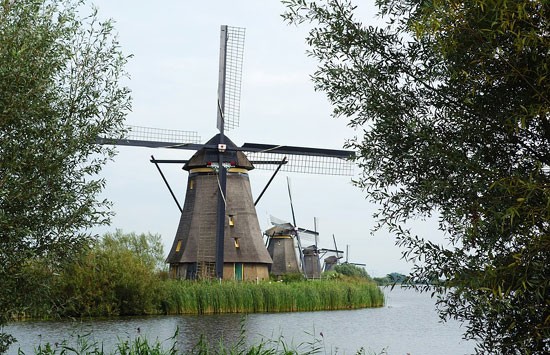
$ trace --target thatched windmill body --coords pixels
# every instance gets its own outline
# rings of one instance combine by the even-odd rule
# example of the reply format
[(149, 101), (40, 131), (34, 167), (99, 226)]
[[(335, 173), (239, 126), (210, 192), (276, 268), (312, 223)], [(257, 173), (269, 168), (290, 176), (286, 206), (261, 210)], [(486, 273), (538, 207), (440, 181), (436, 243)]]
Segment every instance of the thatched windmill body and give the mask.
[[(191, 139), (175, 138), (172, 131), (169, 137), (158, 132), (152, 137), (147, 135), (133, 136), (131, 130), (125, 138), (99, 138), (97, 143), (160, 148), (195, 150), (195, 154), (188, 160), (159, 160), (152, 157), (151, 162), (155, 163), (163, 177), (158, 163), (172, 163), (185, 164), (183, 169), (189, 172), (183, 209), (172, 194), (181, 212), (180, 222), (170, 251), (166, 261), (170, 266), (170, 276), (177, 278), (208, 278), (249, 280), (266, 279), (272, 261), (263, 242), (258, 220), (252, 196), (248, 172), (257, 167), (297, 172), (340, 175), (350, 175), (352, 166), (347, 159), (351, 156), (349, 151), (266, 144), (246, 143), (239, 147), (225, 135), (225, 131), (238, 126), (238, 117), (243, 48), (244, 44), (244, 29), (222, 26), (220, 40), (220, 64), (219, 68), (217, 134), (203, 145)], [(164, 178), (170, 191), (170, 186)]]
[(267, 244), (267, 250), (273, 261), (270, 269), (270, 273), (276, 276), (280, 276), (288, 274), (297, 274), (302, 272), (296, 251), (295, 239), (296, 237), (296, 229), (291, 223), (284, 223), (275, 225), (264, 232), (268, 239)]

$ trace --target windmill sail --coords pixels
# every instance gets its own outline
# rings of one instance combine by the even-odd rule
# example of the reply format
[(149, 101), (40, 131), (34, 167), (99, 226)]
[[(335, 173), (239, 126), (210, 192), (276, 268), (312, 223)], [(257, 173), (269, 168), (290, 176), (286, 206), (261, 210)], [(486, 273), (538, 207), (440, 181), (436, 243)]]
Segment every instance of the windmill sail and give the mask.
[(241, 86), (242, 70), (244, 51), (245, 29), (223, 25), (220, 32), (220, 56), (218, 88), (218, 104), (217, 127), (220, 132), (227, 131), (239, 126)]
[(117, 137), (99, 137), (95, 140), (97, 144), (107, 144), (127, 146), (137, 146), (153, 148), (168, 148), (191, 149), (195, 150), (200, 147), (201, 139), (197, 132), (169, 129), (165, 129), (139, 126), (125, 125), (124, 128), (125, 133), (121, 136)]

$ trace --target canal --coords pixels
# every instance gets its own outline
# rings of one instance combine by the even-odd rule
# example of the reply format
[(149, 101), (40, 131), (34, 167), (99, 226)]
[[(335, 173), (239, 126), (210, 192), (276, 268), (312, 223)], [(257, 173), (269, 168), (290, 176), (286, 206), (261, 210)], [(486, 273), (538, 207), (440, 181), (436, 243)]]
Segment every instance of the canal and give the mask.
[(58, 344), (65, 340), (71, 344), (75, 344), (79, 335), (86, 335), (88, 343), (102, 344), (106, 351), (113, 351), (118, 343), (141, 336), (153, 341), (160, 340), (167, 349), (177, 340), (177, 348), (183, 352), (192, 349), (203, 334), (211, 344), (217, 344), (222, 338), (226, 344), (236, 342), (244, 329), (247, 344), (256, 344), (263, 339), (282, 340), (287, 347), (311, 350), (311, 345), (320, 346), (322, 354), (354, 354), (363, 347), (367, 354), (378, 354), (385, 350), (388, 355), (414, 355), (467, 354), (473, 352), (473, 343), (462, 340), (461, 335), (463, 330), (458, 322), (452, 321), (441, 323), (434, 308), (434, 300), (427, 294), (421, 294), (411, 290), (397, 288), (391, 290), (385, 287), (386, 305), (381, 308), (339, 311), (256, 314), (241, 315), (237, 314), (193, 316), (158, 316), (69, 321), (35, 321), (11, 323), (5, 329), (20, 341), (10, 348), (9, 354), (17, 354), (19, 348), (26, 354), (33, 354), (38, 344)]

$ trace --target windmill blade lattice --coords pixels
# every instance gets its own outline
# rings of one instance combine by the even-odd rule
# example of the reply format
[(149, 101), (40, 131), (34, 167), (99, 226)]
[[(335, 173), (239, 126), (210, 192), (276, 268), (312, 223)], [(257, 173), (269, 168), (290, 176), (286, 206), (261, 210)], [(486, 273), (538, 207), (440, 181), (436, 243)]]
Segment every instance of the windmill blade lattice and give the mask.
[(188, 131), (147, 127), (139, 126), (125, 126), (128, 130), (127, 137), (129, 139), (137, 140), (154, 141), (176, 142), (180, 143), (188, 143), (201, 144), (201, 138), (196, 131)]
[[(239, 126), (241, 88), (243, 60), (244, 54), (245, 28), (227, 26), (223, 25), (221, 30), (222, 42), (220, 52), (220, 66), (218, 96), (224, 101), (219, 104), (223, 106), (223, 111), (218, 113), (218, 129), (221, 129), (221, 121), (223, 121), (223, 130), (229, 130)], [(223, 41), (226, 41), (224, 46)]]
[(354, 166), (352, 162), (343, 158), (324, 156), (318, 156), (295, 154), (272, 153), (266, 152), (248, 152), (247, 155), (251, 161), (269, 161), (273, 164), (254, 164), (255, 168), (263, 170), (274, 170), (278, 165), (274, 162), (281, 161), (286, 155), (288, 162), (281, 167), (281, 171), (314, 174), (345, 176), (353, 176)]
[[(200, 145), (201, 139), (197, 132), (189, 131), (166, 129), (155, 128), (139, 126), (125, 125), (125, 134), (121, 137), (100, 137), (95, 141), (99, 144), (107, 144), (133, 146), (151, 147), (156, 148), (172, 148), (197, 149), (196, 145)], [(192, 147), (186, 147), (190, 145)]]

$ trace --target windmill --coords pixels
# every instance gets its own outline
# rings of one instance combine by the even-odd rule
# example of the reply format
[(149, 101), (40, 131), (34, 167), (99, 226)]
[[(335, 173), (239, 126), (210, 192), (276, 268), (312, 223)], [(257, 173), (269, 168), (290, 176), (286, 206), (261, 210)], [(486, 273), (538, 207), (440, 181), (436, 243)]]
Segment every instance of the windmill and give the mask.
[(298, 260), (296, 252), (295, 238), (297, 234), (296, 229), (291, 223), (280, 221), (274, 222), (275, 219), (272, 216), (272, 222), (274, 226), (265, 231), (264, 234), (267, 238), (267, 250), (272, 259), (273, 263), (270, 268), (270, 273), (276, 276), (301, 273), (301, 264)]
[[(317, 240), (318, 234), (315, 226), (315, 231), (311, 231), (306, 229), (296, 228), (296, 240), (298, 245), (302, 271), (306, 278), (311, 279), (320, 278), (321, 274), (321, 269), (319, 259), (319, 251), (317, 247)], [(306, 247), (303, 247), (301, 242), (300, 231), (314, 235), (315, 243)], [(289, 178), (287, 176), (287, 184), (290, 203), (294, 226), (296, 226), (296, 220), (292, 197)]]
[(295, 273), (301, 273), (308, 277), (304, 270), (304, 256), (301, 242), (304, 235), (313, 235), (316, 241), (318, 235), (317, 231), (303, 228), (297, 226), (290, 184), (290, 180), (287, 176), (287, 186), (291, 210), (292, 218), (294, 224), (271, 216), (270, 218), (271, 222), (274, 226), (265, 231), (264, 234), (267, 238), (267, 249), (273, 261), (273, 263), (270, 269), (270, 273), (276, 276)]
[(334, 249), (322, 249), (323, 255), (322, 253), (321, 257), (325, 255), (328, 252), (332, 252), (336, 254), (332, 255), (331, 255), (325, 258), (324, 261), (323, 271), (329, 271), (334, 270), (335, 266), (338, 264), (339, 260), (343, 258), (343, 251), (338, 250), (335, 237), (333, 233), (333, 237)]
[(274, 226), (265, 231), (264, 234), (267, 238), (266, 246), (273, 261), (273, 263), (270, 269), (270, 273), (276, 276), (280, 276), (286, 274), (303, 273), (303, 251), (301, 247), (301, 237), (305, 234), (313, 235), (316, 239), (319, 233), (303, 228), (297, 227), (291, 223), (279, 219), (271, 216), (271, 222)]
[[(221, 25), (217, 113), (217, 128), (220, 132), (203, 144), (198, 143), (198, 138), (190, 133), (175, 137), (172, 130), (168, 133), (157, 130), (137, 130), (132, 127), (125, 137), (99, 137), (97, 143), (133, 146), (193, 150), (197, 152), (188, 160), (167, 160), (151, 159), (162, 174), (158, 163), (171, 163), (184, 164), (183, 169), (189, 172), (185, 198), (183, 208), (178, 204), (181, 214), (180, 222), (170, 251), (166, 261), (170, 264), (170, 275), (176, 278), (261, 279), (268, 278), (268, 269), (272, 262), (263, 242), (250, 187), (248, 172), (256, 167), (268, 169), (278, 168), (285, 171), (320, 174), (351, 175), (352, 165), (347, 159), (352, 155), (349, 151), (254, 143), (246, 143), (239, 147), (226, 136), (225, 132), (239, 125), (240, 87), (244, 41), (244, 29)], [(173, 197), (172, 190), (165, 179)]]
[[(287, 222), (271, 216), (271, 222), (274, 226), (264, 232), (268, 239), (266, 244), (270, 255), (273, 261), (270, 273), (279, 276), (285, 274), (300, 272), (307, 278), (318, 278), (321, 272), (315, 267), (316, 263), (311, 257), (317, 252), (317, 238), (319, 234), (316, 230), (316, 220), (314, 218), (315, 230), (311, 230), (303, 228), (297, 226), (296, 218), (290, 185), (290, 180), (287, 176), (287, 185), (293, 223)], [(302, 237), (314, 236), (315, 244), (306, 248), (302, 248)]]
[(359, 266), (365, 266), (367, 265), (363, 263), (359, 263), (349, 262), (349, 245), (346, 245), (346, 258), (345, 263), (348, 264)]

